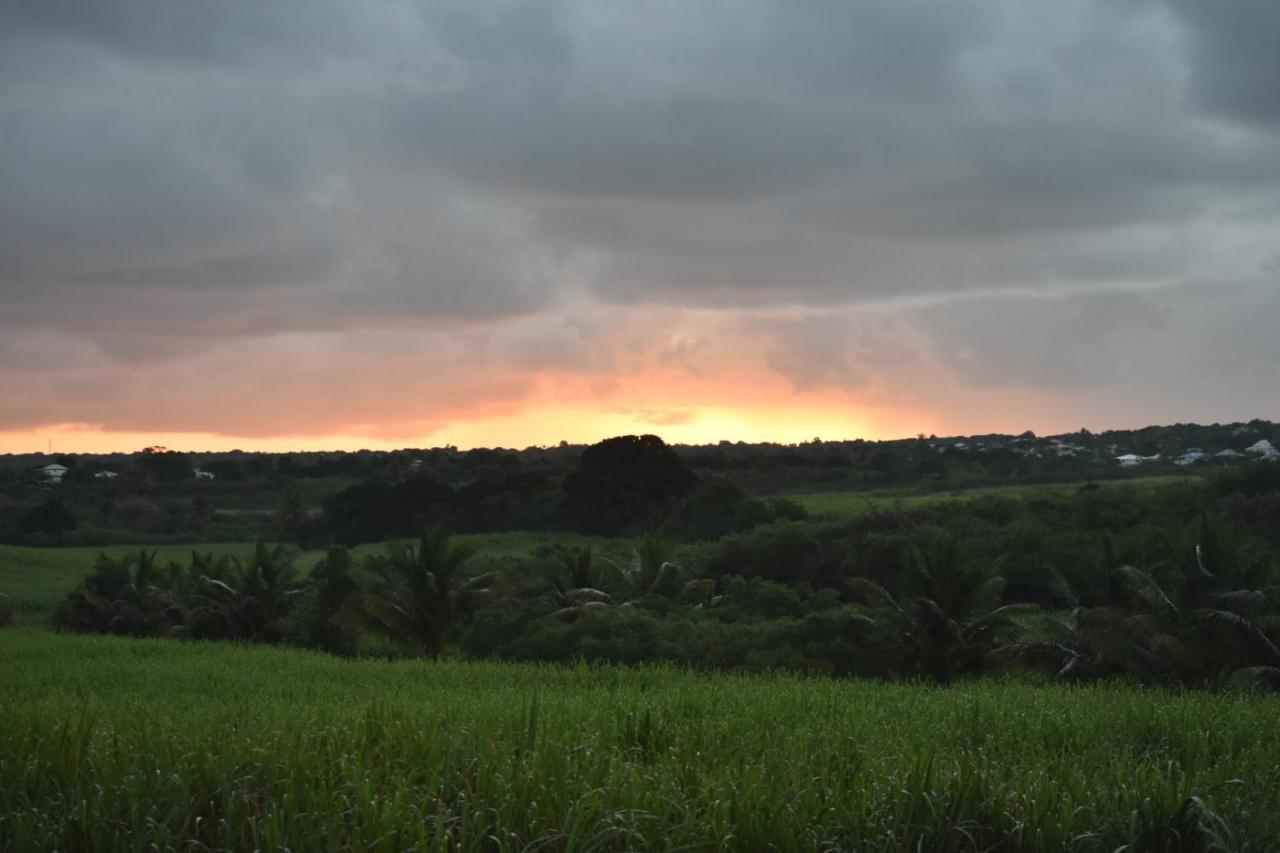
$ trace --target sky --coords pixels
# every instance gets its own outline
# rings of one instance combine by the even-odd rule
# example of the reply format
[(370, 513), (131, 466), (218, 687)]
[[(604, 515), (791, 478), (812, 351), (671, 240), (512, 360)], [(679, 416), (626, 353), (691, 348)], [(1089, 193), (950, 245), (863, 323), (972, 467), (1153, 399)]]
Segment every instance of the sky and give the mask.
[(0, 452), (134, 450), (157, 443), (184, 449), (352, 449), (451, 445), (520, 447), (651, 431), (676, 442), (832, 439), (1088, 429), (1280, 417), (1280, 11), (1274, 0), (1062, 0), (792, 2), (788, 0), (457, 2), (298, 0), (0, 0)]

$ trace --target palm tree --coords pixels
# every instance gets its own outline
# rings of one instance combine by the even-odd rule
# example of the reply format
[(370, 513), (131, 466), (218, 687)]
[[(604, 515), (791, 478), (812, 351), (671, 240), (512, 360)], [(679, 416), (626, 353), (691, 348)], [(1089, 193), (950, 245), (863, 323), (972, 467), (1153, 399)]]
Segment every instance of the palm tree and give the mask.
[[(721, 603), (725, 596), (715, 595), (715, 581), (703, 578), (685, 580), (685, 571), (672, 560), (678, 543), (658, 531), (651, 531), (634, 544), (631, 564), (622, 567), (610, 560), (602, 561), (612, 569), (613, 578), (607, 578), (599, 569), (600, 563), (594, 560), (589, 546), (564, 552), (561, 556), (562, 565), (551, 569), (548, 574), (556, 601), (560, 605), (550, 616), (567, 620), (575, 619), (586, 613), (616, 606), (631, 607), (640, 605), (646, 596), (671, 601), (693, 602), (695, 607), (709, 607)], [(605, 590), (605, 586), (616, 586), (622, 590), (617, 596)], [(627, 598), (619, 606), (615, 601), (624, 594)]]
[(497, 572), (468, 578), (463, 571), (477, 550), (473, 544), (455, 541), (441, 526), (426, 531), (417, 543), (389, 543), (385, 554), (367, 558), (352, 575), (357, 587), (342, 608), (342, 619), (353, 626), (384, 635), (400, 645), (433, 659), (439, 655), (445, 634), (458, 616), (487, 603), (499, 594), (496, 584)]
[(854, 578), (850, 584), (863, 613), (878, 628), (883, 655), (908, 671), (947, 685), (960, 675), (981, 671), (987, 666), (999, 637), (1016, 627), (1013, 616), (1039, 609), (1033, 604), (1001, 604), (1005, 583), (992, 564), (964, 559), (954, 537), (939, 535), (925, 543), (913, 545), (908, 552), (908, 591), (897, 597), (875, 582), (865, 578)]
[(1232, 530), (1214, 525), (1203, 515), (1196, 526), (1170, 547), (1170, 557), (1145, 571), (1126, 564), (1113, 570), (1113, 582), (1120, 591), (1118, 602), (1108, 605), (1077, 609), (1059, 629), (1056, 660), (1061, 677), (1087, 677), (1123, 673), (1150, 681), (1212, 688), (1236, 679), (1280, 687), (1280, 570), (1275, 560), (1248, 548)]
[(194, 589), (187, 597), (187, 609), (183, 633), (190, 637), (246, 640), (250, 642), (279, 642), (282, 635), (282, 623), (291, 602), (301, 590), (296, 583), (295, 553), (281, 545), (268, 546), (259, 542), (247, 564), (231, 555), (192, 554), (192, 570)]
[(614, 606), (613, 596), (604, 589), (605, 579), (599, 568), (601, 564), (594, 560), (591, 545), (562, 550), (559, 555), (559, 564), (549, 564), (544, 570), (551, 589), (551, 595), (559, 607), (549, 615), (566, 620), (573, 620), (589, 609)]
[(683, 580), (683, 570), (673, 560), (677, 545), (675, 540), (667, 536), (660, 529), (648, 532), (638, 540), (633, 549), (633, 557), (629, 566), (619, 569), (629, 585), (633, 596), (637, 599), (647, 595), (654, 595), (674, 600), (680, 596), (686, 584)]

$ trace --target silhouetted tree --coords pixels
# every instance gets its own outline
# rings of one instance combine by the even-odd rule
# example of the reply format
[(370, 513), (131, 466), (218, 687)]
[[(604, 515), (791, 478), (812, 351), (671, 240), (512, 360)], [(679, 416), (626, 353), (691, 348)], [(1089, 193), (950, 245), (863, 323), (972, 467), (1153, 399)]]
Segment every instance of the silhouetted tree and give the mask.
[(323, 505), (324, 523), (334, 542), (347, 545), (383, 540), (389, 537), (408, 535), (441, 518), (448, 512), (453, 490), (447, 485), (426, 477), (418, 477), (395, 485), (373, 482), (352, 486), (328, 498)]
[(607, 439), (583, 450), (578, 468), (565, 479), (566, 509), (574, 525), (585, 532), (616, 535), (641, 524), (657, 522), (675, 500), (688, 493), (696, 483), (696, 478), (677, 454), (655, 435), (632, 436)]
[(188, 455), (160, 448), (147, 448), (135, 457), (135, 466), (147, 479), (157, 482), (175, 482), (191, 478), (193, 469)]

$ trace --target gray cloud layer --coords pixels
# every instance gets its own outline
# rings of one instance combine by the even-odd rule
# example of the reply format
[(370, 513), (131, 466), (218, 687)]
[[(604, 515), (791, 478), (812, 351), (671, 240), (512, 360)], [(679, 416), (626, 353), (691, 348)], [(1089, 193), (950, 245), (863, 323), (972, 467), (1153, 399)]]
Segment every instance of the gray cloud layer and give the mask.
[[(488, 375), (513, 363), (476, 330), (519, 323), (520, 366), (598, 371), (609, 350), (609, 329), (583, 329), (569, 346), (545, 330), (600, 306), (666, 305), (755, 312), (743, 325), (768, 350), (765, 363), (802, 393), (822, 386), (889, 391), (907, 382), (957, 389), (1029, 389), (1077, 394), (1105, 420), (1108, 402), (1178, 398), (1169, 416), (1216, 419), (1217, 407), (1276, 416), (1274, 375), (1240, 379), (1239, 370), (1274, 370), (1280, 350), (1265, 316), (1276, 317), (1280, 236), (1280, 13), (1273, 2), (1068, 2), (1047, 6), (1000, 0), (945, 5), (885, 0), (832, 4), (715, 0), (703, 3), (331, 2), (9, 0), (0, 4), (0, 309), (0, 430), (63, 420), (112, 421), (110, 401), (85, 388), (72, 412), (59, 410), (61, 382), (122, 367), (158, 376), (202, 357), (226, 372), (280, 335), (407, 335), (415, 359), (462, 350), (456, 389), (490, 388), (484, 399), (519, 400), (521, 393)], [(760, 318), (772, 310), (804, 311), (805, 320)], [(294, 386), (325, 383), (300, 366)]]

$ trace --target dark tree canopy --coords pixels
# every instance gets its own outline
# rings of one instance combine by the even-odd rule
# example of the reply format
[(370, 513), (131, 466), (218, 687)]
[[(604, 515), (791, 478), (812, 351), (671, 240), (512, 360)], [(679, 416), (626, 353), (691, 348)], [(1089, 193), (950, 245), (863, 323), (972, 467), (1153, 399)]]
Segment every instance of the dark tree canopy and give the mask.
[(157, 482), (176, 482), (191, 478), (193, 470), (189, 454), (164, 450), (155, 450), (148, 448), (135, 457), (135, 465), (147, 478)]
[(351, 545), (385, 539), (389, 537), (411, 535), (446, 512), (453, 493), (449, 486), (430, 479), (416, 479), (392, 485), (384, 483), (370, 482), (354, 485), (326, 499), (323, 508), (323, 519), (334, 542)]
[(567, 476), (564, 487), (568, 514), (580, 529), (588, 533), (617, 534), (639, 525), (655, 522), (665, 506), (689, 492), (696, 484), (696, 477), (679, 456), (657, 436), (652, 435), (611, 437), (582, 451), (578, 468)]
[(76, 529), (77, 522), (74, 516), (59, 497), (55, 497), (34, 507), (21, 518), (20, 527), (25, 533), (42, 533), (57, 537)]

